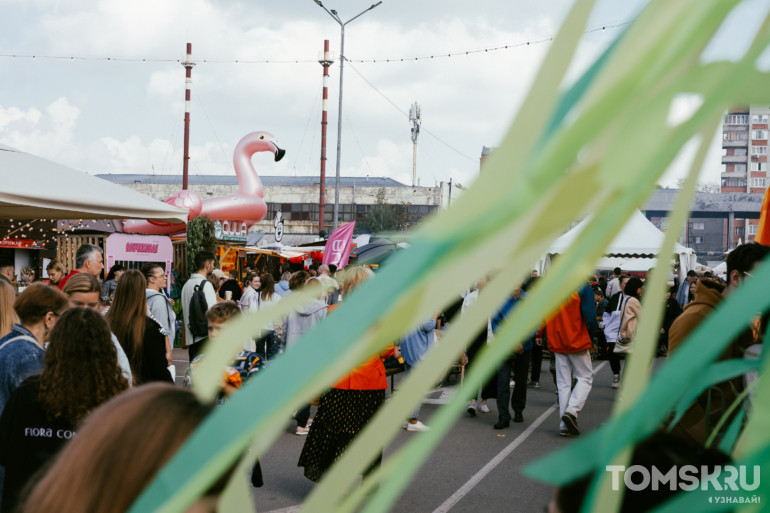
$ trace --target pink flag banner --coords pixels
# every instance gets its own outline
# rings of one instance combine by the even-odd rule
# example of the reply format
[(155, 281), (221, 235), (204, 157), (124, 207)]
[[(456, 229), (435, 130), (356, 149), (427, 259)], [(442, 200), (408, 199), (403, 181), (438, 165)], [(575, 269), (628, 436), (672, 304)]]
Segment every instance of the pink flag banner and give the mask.
[(355, 222), (350, 222), (340, 226), (335, 230), (327, 241), (325, 248), (322, 265), (336, 265), (338, 269), (344, 268), (348, 263), (352, 242), (352, 238)]

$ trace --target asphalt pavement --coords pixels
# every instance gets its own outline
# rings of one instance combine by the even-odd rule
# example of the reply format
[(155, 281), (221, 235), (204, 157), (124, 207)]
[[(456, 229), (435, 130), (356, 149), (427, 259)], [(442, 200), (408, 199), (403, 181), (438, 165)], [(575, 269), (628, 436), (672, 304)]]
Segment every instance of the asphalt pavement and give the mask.
[[(552, 487), (525, 477), (521, 471), (527, 464), (569, 443), (572, 439), (559, 436), (559, 421), (554, 384), (548, 369), (549, 361), (544, 359), (539, 389), (529, 388), (523, 422), (501, 430), (491, 428), (497, 420), (497, 410), (493, 399), (489, 404), (490, 413), (478, 413), (474, 418), (464, 414), (420, 470), (391, 511), (403, 513), (543, 512), (552, 494)], [(286, 430), (261, 460), (265, 485), (252, 491), (258, 512), (287, 513), (295, 511), (316, 484), (304, 477), (297, 463), (305, 438), (294, 434), (295, 423), (288, 418)], [(610, 415), (617, 391), (610, 388), (611, 374), (607, 362), (594, 361), (594, 386), (578, 421), (584, 434), (600, 426)], [(452, 381), (450, 386), (432, 391), (423, 400), (420, 419), (429, 427), (431, 416), (458, 386)], [(419, 437), (422, 433), (402, 431), (384, 451), (384, 459), (412, 437)], [(187, 364), (186, 351), (174, 349), (178, 376), (183, 376)], [(401, 375), (395, 377), (396, 393)]]

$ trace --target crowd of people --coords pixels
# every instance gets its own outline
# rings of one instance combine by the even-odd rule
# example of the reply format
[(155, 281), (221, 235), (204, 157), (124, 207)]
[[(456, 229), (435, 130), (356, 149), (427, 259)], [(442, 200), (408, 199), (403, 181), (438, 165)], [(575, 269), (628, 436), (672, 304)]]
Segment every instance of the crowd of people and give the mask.
[[(0, 483), (2, 511), (45, 511), (54, 504), (69, 511), (123, 511), (215, 405), (201, 405), (190, 392), (174, 385), (172, 353), (177, 321), (173, 302), (166, 293), (168, 272), (159, 264), (147, 263), (138, 270), (113, 266), (102, 284), (103, 256), (100, 247), (85, 243), (76, 254), (76, 268), (68, 273), (55, 261), (48, 269), (50, 284), (33, 283), (18, 295), (5, 280), (0, 280)], [(490, 411), (487, 401), (495, 398), (498, 417), (493, 429), (500, 430), (524, 421), (528, 389), (539, 389), (543, 352), (548, 351), (559, 408), (559, 436), (580, 436), (579, 417), (593, 388), (593, 361), (599, 354), (609, 359), (613, 389), (621, 386), (621, 360), (636, 337), (639, 319), (644, 317), (644, 281), (616, 269), (610, 282), (587, 281), (520, 343), (473, 398), (466, 411), (472, 416)], [(251, 375), (255, 365), (268, 365), (334, 311), (344, 299), (374, 274), (369, 268), (356, 267), (339, 274), (329, 266), (280, 274), (249, 272), (241, 286), (237, 273), (226, 274), (216, 267), (215, 254), (203, 251), (194, 256), (195, 269), (181, 290), (184, 337), (192, 370), (210, 341), (232, 317), (268, 309), (299, 289), (313, 290), (316, 295), (281, 320), (261, 325), (247, 341), (222, 384), (221, 400), (227, 400)], [(482, 279), (449, 309), (436, 313), (382, 351), (366, 360), (317, 398), (314, 419), (310, 403), (299, 406), (295, 414), (295, 435), (307, 437), (297, 463), (308, 479), (318, 482), (385, 402), (387, 387), (385, 361), (403, 361), (403, 372), (413, 372), (433, 347), (438, 329), (450, 330), (455, 315), (462, 316), (482, 294), (487, 279)], [(756, 244), (741, 245), (728, 256), (726, 282), (689, 272), (682, 284), (670, 283), (658, 345), (659, 357), (676, 352), (688, 334), (716, 307), (723, 297), (737, 288), (770, 249)], [(703, 444), (721, 416), (743, 388), (740, 378), (720, 384), (721, 403), (699, 398), (672, 431), (690, 443)], [(462, 362), (474, 367), (479, 352), (498, 337), (502, 326), (539, 279), (534, 272), (526, 281), (514, 285), (509, 296), (469, 344)], [(741, 358), (763, 329), (746, 330), (720, 358)], [(428, 431), (418, 404), (402, 423), (407, 432)], [(148, 456), (142, 472), (128, 472), (114, 479), (113, 468), (125, 469), (138, 451)], [(213, 504), (225, 483), (219, 482), (202, 496), (200, 505)], [(252, 485), (263, 485), (259, 461), (252, 468)], [(380, 466), (381, 453), (366, 469), (365, 476)], [(149, 414), (158, 419), (151, 426), (140, 420)]]

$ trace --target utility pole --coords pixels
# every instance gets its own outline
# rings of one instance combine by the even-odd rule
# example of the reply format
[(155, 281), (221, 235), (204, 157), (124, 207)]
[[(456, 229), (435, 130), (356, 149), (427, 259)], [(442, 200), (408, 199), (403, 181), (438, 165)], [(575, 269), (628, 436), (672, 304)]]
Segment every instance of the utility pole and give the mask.
[(320, 179), (319, 219), (318, 227), (319, 233), (324, 230), (325, 214), (325, 183), (326, 161), (327, 119), (328, 82), (329, 78), (329, 68), (333, 61), (329, 52), (329, 40), (325, 40), (323, 57), (319, 62), (323, 67), (323, 86), (322, 109), (322, 119), (321, 123), (322, 127), (321, 146)]
[(183, 174), (183, 190), (188, 190), (189, 148), (190, 109), (191, 97), (191, 72), (196, 63), (192, 62), (191, 57), (191, 43), (188, 42), (186, 46), (186, 60), (181, 63), (186, 69), (185, 88), (185, 104), (184, 127)]
[(413, 180), (412, 182), (413, 188), (416, 184), (416, 167), (417, 145), (417, 140), (419, 135), (421, 120), (421, 110), (419, 104), (415, 101), (410, 109), (409, 118), (412, 124), (411, 133), (411, 139), (413, 143)]
[(377, 2), (344, 23), (338, 15), (336, 10), (330, 10), (325, 7), (320, 0), (313, 0), (322, 8), (340, 25), (341, 31), (341, 41), (339, 61), (340, 61), (340, 76), (339, 95), (338, 118), (337, 149), (335, 192), (334, 217), (334, 229), (336, 230), (338, 226), (339, 210), (340, 169), (341, 161), (341, 140), (342, 118), (343, 84), (344, 46), (345, 30), (345, 26), (367, 12), (373, 9), (382, 3), (382, 1)]

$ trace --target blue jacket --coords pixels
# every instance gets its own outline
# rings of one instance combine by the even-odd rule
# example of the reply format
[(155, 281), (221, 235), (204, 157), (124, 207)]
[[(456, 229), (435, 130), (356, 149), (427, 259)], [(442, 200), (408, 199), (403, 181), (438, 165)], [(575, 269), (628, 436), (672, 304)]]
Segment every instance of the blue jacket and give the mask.
[(37, 343), (22, 339), (18, 340), (12, 340), (21, 337), (29, 337), (36, 340), (34, 335), (20, 324), (15, 324), (10, 333), (0, 339), (0, 413), (2, 412), (11, 395), (24, 380), (43, 371), (44, 365), (45, 350)]
[[(522, 290), (520, 296), (517, 298), (511, 295), (498, 312), (491, 318), (491, 324), (493, 332), (496, 332), (498, 328), (505, 320), (514, 307), (528, 294)], [(524, 350), (531, 350), (533, 346), (533, 340), (537, 332), (537, 331), (527, 338), (522, 345)]]
[(436, 327), (436, 320), (431, 318), (415, 330), (409, 333), (402, 338), (400, 348), (404, 361), (411, 366), (416, 366), (423, 358), (432, 345), (434, 340), (434, 331)]
[(274, 292), (280, 296), (283, 297), (287, 295), (291, 292), (289, 286), (289, 282), (286, 280), (281, 280), (275, 284), (275, 288)]

